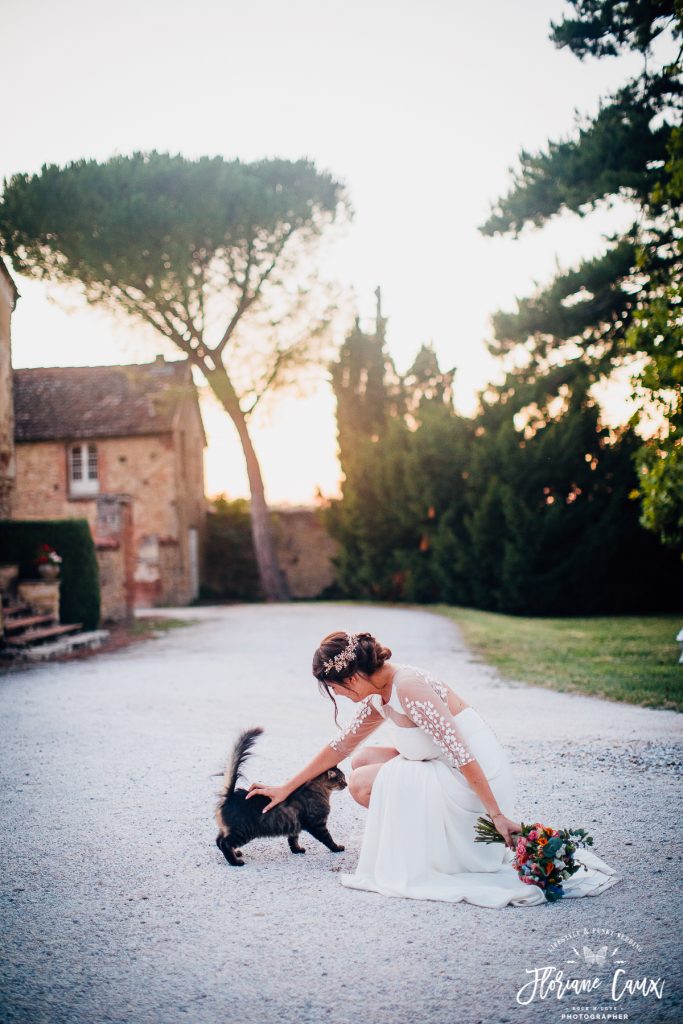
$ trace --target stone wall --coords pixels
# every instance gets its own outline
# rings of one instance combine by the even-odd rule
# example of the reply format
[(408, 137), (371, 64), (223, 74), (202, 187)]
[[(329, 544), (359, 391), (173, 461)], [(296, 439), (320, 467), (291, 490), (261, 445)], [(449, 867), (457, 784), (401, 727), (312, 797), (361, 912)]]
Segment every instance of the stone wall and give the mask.
[(327, 533), (320, 512), (312, 508), (277, 509), (276, 516), (276, 546), (280, 564), (286, 576), (293, 598), (315, 598), (335, 582), (335, 570), (331, 559), (338, 553), (338, 544)]
[[(134, 504), (134, 527), (136, 540), (143, 532), (163, 536), (176, 536), (178, 523), (173, 442), (171, 435), (119, 438), (93, 438), (98, 454), (99, 492), (103, 494), (124, 494), (130, 496)], [(21, 442), (16, 445), (16, 489), (14, 517), (22, 519), (87, 517), (96, 536), (96, 501), (92, 498), (70, 497), (68, 487), (68, 443), (59, 441)]]
[[(203, 452), (205, 440), (197, 402), (188, 397), (185, 401), (179, 415), (174, 435), (175, 476), (178, 496), (177, 511), (178, 529), (172, 540), (169, 536), (161, 541), (161, 562), (167, 566), (166, 575), (162, 571), (162, 604), (186, 604), (198, 597), (206, 517), (206, 499), (204, 493)], [(191, 530), (197, 532), (196, 562), (193, 566), (194, 556), (190, 541)], [(177, 545), (173, 551), (173, 540)]]
[(128, 601), (128, 591), (126, 577), (125, 552), (123, 548), (117, 545), (107, 546), (96, 545), (96, 551), (99, 571), (101, 598), (101, 617), (103, 623), (123, 621), (130, 617), (131, 611)]
[(187, 603), (195, 597), (190, 591), (183, 561), (183, 554), (180, 543), (168, 540), (160, 544), (159, 550), (160, 560), (161, 590), (158, 604), (165, 605), (182, 605)]
[(134, 608), (134, 590), (135, 556), (131, 499), (124, 496), (103, 495), (97, 499), (96, 510), (95, 544), (99, 570), (101, 601), (101, 616), (103, 622), (123, 621), (131, 616)]
[(18, 582), (17, 593), (20, 601), (30, 605), (32, 611), (39, 615), (50, 614), (58, 623), (60, 620), (60, 581), (28, 580)]
[(11, 356), (11, 317), (17, 297), (17, 291), (0, 257), (0, 519), (10, 518), (12, 511), (15, 470), (14, 445), (14, 429)]

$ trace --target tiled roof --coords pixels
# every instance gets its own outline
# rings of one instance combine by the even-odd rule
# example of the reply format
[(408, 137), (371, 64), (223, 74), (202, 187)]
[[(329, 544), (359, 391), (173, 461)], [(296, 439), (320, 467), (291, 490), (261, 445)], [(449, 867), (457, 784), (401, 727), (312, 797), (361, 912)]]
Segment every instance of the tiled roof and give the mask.
[(159, 358), (155, 363), (121, 366), (77, 367), (56, 367), (14, 370), (14, 397), (15, 437), (17, 442), (112, 436), (144, 435), (166, 433), (172, 430), (174, 418), (183, 399), (189, 396), (196, 397), (187, 360), (167, 362)]

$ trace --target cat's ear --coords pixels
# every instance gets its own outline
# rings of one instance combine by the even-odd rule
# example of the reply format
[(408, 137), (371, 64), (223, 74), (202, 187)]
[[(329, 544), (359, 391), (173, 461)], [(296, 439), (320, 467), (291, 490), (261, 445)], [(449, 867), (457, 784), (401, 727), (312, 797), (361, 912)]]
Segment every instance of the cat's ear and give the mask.
[(333, 779), (336, 777), (336, 773), (334, 768), (327, 770), (327, 776), (329, 779)]

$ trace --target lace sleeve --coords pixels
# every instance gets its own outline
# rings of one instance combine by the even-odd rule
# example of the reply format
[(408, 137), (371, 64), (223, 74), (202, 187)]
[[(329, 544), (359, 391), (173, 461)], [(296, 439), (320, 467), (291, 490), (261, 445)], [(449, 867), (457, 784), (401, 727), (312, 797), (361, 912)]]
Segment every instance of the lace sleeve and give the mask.
[(361, 703), (358, 710), (349, 724), (340, 735), (329, 742), (329, 746), (340, 754), (340, 760), (345, 759), (362, 743), (364, 739), (384, 722), (384, 718), (371, 702), (371, 698), (367, 697)]
[(437, 682), (417, 674), (408, 677), (397, 684), (397, 694), (402, 707), (408, 717), (434, 741), (446, 755), (451, 767), (458, 768), (475, 760), (467, 746), (447, 703), (447, 689)]

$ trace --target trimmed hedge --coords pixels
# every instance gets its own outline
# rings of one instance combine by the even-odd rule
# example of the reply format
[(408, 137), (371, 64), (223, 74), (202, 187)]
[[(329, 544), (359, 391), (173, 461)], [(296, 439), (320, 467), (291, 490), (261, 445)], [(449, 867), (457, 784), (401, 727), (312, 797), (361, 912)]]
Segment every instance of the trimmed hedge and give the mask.
[(229, 500), (219, 498), (214, 501), (213, 511), (207, 515), (204, 551), (204, 570), (202, 576), (201, 598), (209, 600), (225, 600), (245, 602), (262, 600), (263, 596), (253, 544), (249, 502), (243, 499)]
[(51, 545), (62, 558), (60, 570), (61, 585), (60, 594), (60, 615), (63, 623), (80, 622), (87, 629), (97, 628), (100, 620), (100, 597), (99, 574), (95, 548), (88, 522), (84, 519), (68, 519), (64, 520), (0, 520), (0, 564), (19, 564), (20, 578), (39, 578), (34, 562), (38, 548), (45, 543)]

